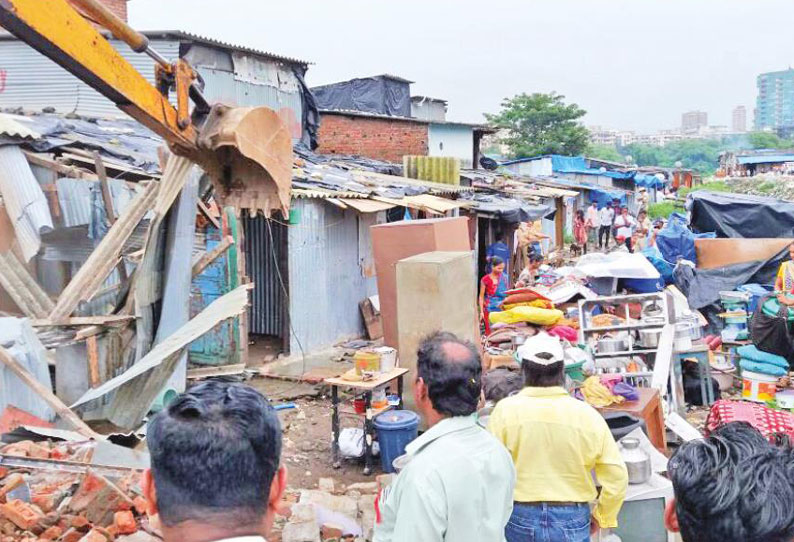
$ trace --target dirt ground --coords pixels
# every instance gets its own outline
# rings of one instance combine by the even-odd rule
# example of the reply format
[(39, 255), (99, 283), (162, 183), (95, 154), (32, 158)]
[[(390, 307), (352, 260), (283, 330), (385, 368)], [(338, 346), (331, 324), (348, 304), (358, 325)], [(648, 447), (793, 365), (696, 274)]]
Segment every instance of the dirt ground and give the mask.
[[(333, 469), (331, 455), (331, 405), (330, 396), (326, 396), (327, 389), (320, 385), (258, 377), (246, 382), (263, 393), (276, 405), (290, 402), (294, 402), (298, 408), (280, 411), (284, 437), (282, 457), (288, 469), (288, 486), (293, 489), (312, 489), (317, 487), (319, 478), (334, 478), (337, 482), (347, 485), (354, 483), (374, 481), (376, 475), (381, 473), (380, 465), (377, 458), (373, 474), (369, 476), (363, 475), (363, 461), (345, 460), (339, 469)], [(363, 427), (363, 417), (343, 416), (341, 420), (342, 427), (355, 426)]]

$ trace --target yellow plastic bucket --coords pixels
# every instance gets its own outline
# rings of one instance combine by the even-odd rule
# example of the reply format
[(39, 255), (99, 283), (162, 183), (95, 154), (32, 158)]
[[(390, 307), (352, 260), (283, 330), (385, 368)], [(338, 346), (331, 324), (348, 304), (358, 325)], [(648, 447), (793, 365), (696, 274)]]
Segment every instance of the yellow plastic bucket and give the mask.
[(776, 395), (776, 389), (777, 377), (752, 372), (744, 370), (741, 375), (743, 379), (742, 399), (762, 403), (769, 401), (774, 400)]
[(359, 376), (365, 372), (379, 372), (381, 357), (377, 352), (358, 351), (353, 356), (356, 372)]

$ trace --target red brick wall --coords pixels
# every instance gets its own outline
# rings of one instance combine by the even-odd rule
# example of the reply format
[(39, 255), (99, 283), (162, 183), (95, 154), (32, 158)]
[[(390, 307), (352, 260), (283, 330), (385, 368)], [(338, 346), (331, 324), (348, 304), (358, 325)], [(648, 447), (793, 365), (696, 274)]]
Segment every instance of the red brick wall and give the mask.
[(126, 21), (128, 20), (127, 5), (128, 0), (98, 0), (103, 4), (111, 10), (115, 14), (119, 17)]
[(372, 118), (349, 115), (322, 113), (318, 136), (319, 144), (317, 152), (324, 154), (352, 154), (401, 164), (403, 155), (428, 155), (428, 124), (413, 121)]

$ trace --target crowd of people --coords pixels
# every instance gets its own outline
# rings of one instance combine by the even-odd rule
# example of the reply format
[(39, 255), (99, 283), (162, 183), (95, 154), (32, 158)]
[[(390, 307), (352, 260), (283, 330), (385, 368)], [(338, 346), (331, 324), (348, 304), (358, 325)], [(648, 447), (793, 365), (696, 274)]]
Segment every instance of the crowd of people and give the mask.
[[(480, 355), (474, 346), (448, 333), (435, 333), (419, 346), (414, 396), (417, 408), (429, 428), (407, 447), (405, 465), (379, 500), (380, 519), (374, 530), (374, 542), (505, 541), (586, 542), (598, 527), (614, 527), (627, 490), (627, 473), (616, 444), (602, 417), (591, 406), (570, 397), (563, 387), (564, 357), (558, 342), (537, 342), (520, 352), (525, 387), (519, 394), (500, 400), (492, 412), (487, 429), (478, 424), (476, 413), (482, 401)], [(276, 411), (260, 393), (241, 383), (210, 381), (191, 388), (153, 418), (147, 431), (152, 468), (145, 472), (142, 485), (153, 524), (159, 525), (166, 542), (263, 542), (270, 531), (276, 514), (282, 513), (287, 473), (281, 461), (282, 435)], [(703, 439), (682, 444), (667, 466), (675, 495), (665, 511), (664, 524), (686, 542), (782, 542), (794, 540), (794, 453), (788, 445), (773, 445), (746, 422), (729, 423)]]
[(619, 200), (612, 200), (599, 209), (597, 202), (593, 201), (586, 211), (578, 210), (575, 217), (573, 230), (575, 243), (586, 252), (592, 248), (600, 251), (609, 250), (610, 244), (610, 238), (614, 240), (614, 247), (625, 246), (629, 252), (640, 251), (649, 246), (653, 246), (654, 238), (653, 233), (658, 230), (658, 224), (652, 224), (648, 216), (647, 205), (643, 205), (641, 199), (637, 215), (632, 215), (628, 207), (620, 204)]

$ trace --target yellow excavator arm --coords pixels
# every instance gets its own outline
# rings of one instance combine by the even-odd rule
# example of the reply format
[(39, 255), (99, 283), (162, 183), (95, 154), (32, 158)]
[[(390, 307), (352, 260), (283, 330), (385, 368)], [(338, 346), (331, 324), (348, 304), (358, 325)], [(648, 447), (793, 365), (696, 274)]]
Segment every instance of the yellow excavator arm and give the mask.
[[(222, 203), (266, 212), (279, 208), (286, 213), (289, 206), (292, 169), (292, 140), (286, 124), (269, 107), (235, 108), (219, 104), (210, 107), (197, 84), (197, 72), (182, 59), (170, 62), (151, 49), (147, 38), (130, 27), (96, 0), (0, 0), (0, 25), (18, 38), (54, 61), (113, 102), (123, 111), (162, 137), (174, 153), (188, 157), (201, 165), (212, 177), (218, 198)], [(125, 42), (136, 52), (148, 54), (155, 60), (155, 85), (150, 84), (110, 43), (86, 17), (108, 29), (116, 38)], [(176, 108), (168, 99), (170, 89), (176, 92)], [(191, 99), (195, 106), (191, 112)]]

